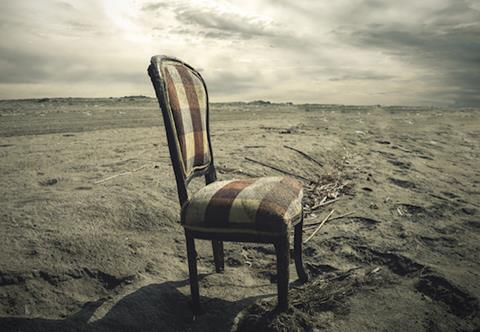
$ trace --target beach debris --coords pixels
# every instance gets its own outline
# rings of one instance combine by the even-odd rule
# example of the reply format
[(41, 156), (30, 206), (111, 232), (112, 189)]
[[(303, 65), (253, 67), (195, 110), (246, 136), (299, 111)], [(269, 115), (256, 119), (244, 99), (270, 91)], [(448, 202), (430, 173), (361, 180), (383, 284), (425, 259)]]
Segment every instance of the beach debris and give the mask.
[(307, 159), (313, 162), (318, 165), (318, 166), (323, 167), (323, 163), (322, 163), (316, 159), (309, 155), (305, 152), (293, 147), (286, 145), (283, 146), (286, 148), (295, 151)]
[(321, 207), (331, 204), (339, 200), (342, 194), (348, 194), (351, 190), (352, 186), (349, 182), (345, 181), (339, 173), (327, 175), (319, 177), (318, 182), (305, 185), (303, 206), (304, 204), (304, 216), (309, 217), (313, 212)]
[(313, 182), (315, 183), (316, 181), (305, 177), (282, 169), (276, 166), (270, 165), (265, 163), (248, 157), (243, 157), (247, 160), (261, 165), (275, 170), (281, 173), (295, 177), (308, 182)]
[(149, 165), (147, 164), (146, 164), (131, 171), (129, 171), (113, 175), (103, 179), (95, 181), (94, 184), (99, 184), (115, 178), (118, 177), (128, 175), (135, 172), (139, 171), (142, 169), (146, 168)]
[[(356, 211), (352, 211), (329, 219), (330, 221), (338, 219), (344, 218), (353, 214)], [(323, 222), (315, 222), (311, 223), (307, 223), (303, 225), (305, 227), (309, 227), (318, 225), (322, 223)]]
[(288, 129), (280, 131), (279, 133), (282, 134), (289, 134), (293, 133), (293, 130), (290, 128), (288, 128)]
[(335, 211), (333, 208), (331, 211), (323, 220), (319, 225), (312, 233), (304, 242), (305, 243), (307, 243), (310, 239), (314, 237), (315, 235), (325, 223), (331, 216)]
[(381, 269), (381, 267), (377, 267), (375, 268), (371, 271), (368, 273), (371, 274), (376, 273), (380, 271)]
[(243, 147), (245, 148), (255, 149), (258, 148), (266, 148), (266, 146), (264, 145), (247, 145)]
[(327, 196), (325, 196), (320, 203), (317, 204), (311, 207), (311, 210), (315, 210), (322, 206), (324, 206), (332, 203), (340, 199), (339, 197), (333, 199), (328, 201), (326, 201)]
[(357, 293), (367, 289), (372, 290), (377, 289), (388, 283), (387, 277), (378, 270), (376, 273), (370, 273), (368, 268), (355, 267), (346, 271), (333, 271), (300, 286), (291, 288), (289, 294), (291, 306), (287, 312), (279, 313), (275, 311), (276, 299), (268, 300), (262, 299), (243, 309), (235, 319), (231, 331), (317, 331), (317, 321), (319, 314), (329, 312), (336, 314), (347, 313), (351, 302), (346, 299)]

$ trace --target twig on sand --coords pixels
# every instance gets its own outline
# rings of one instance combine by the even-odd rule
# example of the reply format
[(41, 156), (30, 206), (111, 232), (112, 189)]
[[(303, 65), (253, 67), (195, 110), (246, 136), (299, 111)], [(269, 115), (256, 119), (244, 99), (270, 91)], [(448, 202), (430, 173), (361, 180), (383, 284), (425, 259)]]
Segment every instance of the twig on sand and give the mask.
[(324, 199), (319, 203), (310, 208), (312, 211), (322, 206), (328, 205), (340, 199), (340, 197), (332, 199), (333, 200), (325, 201), (326, 197), (324, 197)]
[(325, 223), (330, 217), (334, 212), (336, 210), (331, 210), (331, 211), (327, 216), (313, 232), (304, 242), (305, 243), (307, 243), (310, 239), (314, 237), (315, 235)]
[[(344, 218), (354, 213), (355, 213), (355, 211), (351, 211), (351, 212), (346, 213), (342, 215), (334, 217), (329, 219), (330, 221), (338, 219)], [(319, 224), (321, 224), (321, 222), (316, 222), (312, 223), (308, 223), (303, 225), (305, 227), (315, 226)]]
[(305, 181), (316, 183), (317, 181), (307, 178), (297, 174), (295, 174), (272, 165), (267, 164), (248, 157), (243, 157), (247, 160), (275, 170), (281, 173), (304, 180)]
[(245, 145), (244, 148), (253, 148), (251, 149), (260, 148), (264, 148), (267, 146), (263, 145)]
[(138, 171), (148, 166), (148, 164), (146, 164), (142, 166), (131, 171), (129, 171), (125, 172), (110, 176), (106, 178), (99, 180), (95, 181), (94, 184), (99, 184), (105, 182), (114, 178), (127, 175)]
[(318, 165), (318, 166), (323, 167), (323, 164), (319, 161), (312, 157), (306, 153), (305, 152), (293, 147), (286, 145), (283, 146), (286, 148), (295, 151), (303, 156), (307, 159), (313, 162)]

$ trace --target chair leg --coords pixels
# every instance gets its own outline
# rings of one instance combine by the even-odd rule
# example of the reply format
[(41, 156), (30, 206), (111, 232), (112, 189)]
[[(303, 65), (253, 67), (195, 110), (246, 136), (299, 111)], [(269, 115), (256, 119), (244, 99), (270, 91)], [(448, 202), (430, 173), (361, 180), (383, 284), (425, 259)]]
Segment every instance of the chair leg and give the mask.
[(200, 302), (199, 288), (197, 268), (197, 256), (195, 248), (194, 238), (190, 236), (186, 233), (186, 237), (187, 255), (189, 271), (189, 278), (191, 291), (192, 303), (192, 309), (194, 314), (198, 314), (202, 313), (202, 310)]
[(290, 258), (289, 251), (289, 241), (288, 234), (287, 234), (275, 244), (276, 257), (277, 263), (277, 278), (278, 300), (277, 310), (282, 311), (286, 311), (288, 308), (288, 297), (289, 275), (289, 262)]
[(217, 273), (220, 273), (224, 271), (224, 256), (223, 241), (212, 240), (213, 257), (214, 256), (215, 269)]
[(303, 214), (301, 221), (294, 226), (294, 257), (296, 270), (300, 281), (304, 282), (308, 281), (308, 276), (304, 268), (302, 254), (302, 244), (303, 222)]

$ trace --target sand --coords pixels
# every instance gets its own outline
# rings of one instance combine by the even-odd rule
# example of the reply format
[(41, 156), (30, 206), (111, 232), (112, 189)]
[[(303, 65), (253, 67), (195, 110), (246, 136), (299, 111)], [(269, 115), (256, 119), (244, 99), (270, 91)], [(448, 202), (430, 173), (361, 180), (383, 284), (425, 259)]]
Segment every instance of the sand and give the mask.
[[(349, 217), (328, 221), (304, 247), (304, 256), (311, 279), (306, 285), (297, 284), (295, 270), (291, 264), (291, 310), (279, 316), (269, 312), (276, 301), (274, 250), (271, 246), (233, 243), (225, 244), (226, 273), (214, 274), (210, 243), (198, 241), (201, 298), (207, 313), (193, 318), (189, 306), (189, 286), (183, 230), (177, 222), (179, 207), (161, 116), (154, 99), (137, 98), (0, 101), (0, 209), (0, 331), (84, 330), (103, 331), (133, 330), (154, 331), (216, 331), (266, 329), (422, 331), (474, 330), (480, 328), (480, 214), (480, 109), (462, 109), (325, 105), (249, 104), (212, 104), (211, 109), (212, 141), (219, 179), (280, 174), (273, 170), (243, 159), (248, 156), (313, 180), (335, 177), (350, 186), (336, 201), (307, 216), (306, 223), (319, 222), (334, 208), (333, 217), (353, 211)], [(322, 168), (284, 145), (300, 149), (322, 163)], [(307, 227), (305, 237), (314, 230)], [(193, 190), (203, 185), (196, 181)]]

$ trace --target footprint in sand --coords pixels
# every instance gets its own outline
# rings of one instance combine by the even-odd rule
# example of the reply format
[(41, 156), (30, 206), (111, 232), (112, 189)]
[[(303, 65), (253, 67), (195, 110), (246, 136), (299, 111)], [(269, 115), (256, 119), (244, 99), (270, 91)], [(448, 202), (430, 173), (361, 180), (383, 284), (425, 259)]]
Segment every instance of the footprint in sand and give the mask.
[(480, 221), (476, 221), (466, 220), (468, 221), (464, 221), (464, 225), (475, 230), (480, 230)]
[(410, 181), (398, 179), (396, 178), (389, 178), (389, 181), (397, 186), (404, 188), (411, 189), (412, 189), (417, 187), (416, 184)]
[(410, 216), (423, 215), (427, 215), (429, 211), (425, 208), (421, 206), (415, 205), (413, 204), (403, 203), (401, 204), (396, 204), (394, 210), (396, 210), (399, 214), (404, 215)]
[(395, 274), (402, 276), (406, 276), (413, 277), (419, 275), (423, 271), (428, 270), (428, 268), (421, 263), (417, 262), (410, 258), (394, 252), (384, 252), (369, 248), (367, 249), (360, 250), (364, 256), (370, 259), (378, 264), (385, 265)]
[(350, 217), (349, 219), (360, 223), (364, 226), (371, 228), (375, 227), (375, 226), (381, 222), (378, 220), (366, 217)]
[(402, 170), (408, 170), (410, 169), (412, 164), (411, 163), (407, 161), (403, 161), (398, 159), (392, 158), (387, 159), (387, 161), (393, 165), (401, 169)]
[(420, 240), (429, 246), (438, 247), (442, 247), (454, 248), (458, 246), (458, 242), (459, 241), (454, 238), (448, 237), (439, 237), (435, 238), (427, 236), (420, 236)]
[(443, 277), (433, 274), (422, 276), (415, 286), (416, 290), (436, 301), (443, 302), (450, 310), (455, 315), (463, 318), (474, 315), (478, 315), (480, 308), (478, 299), (467, 292), (459, 288)]

